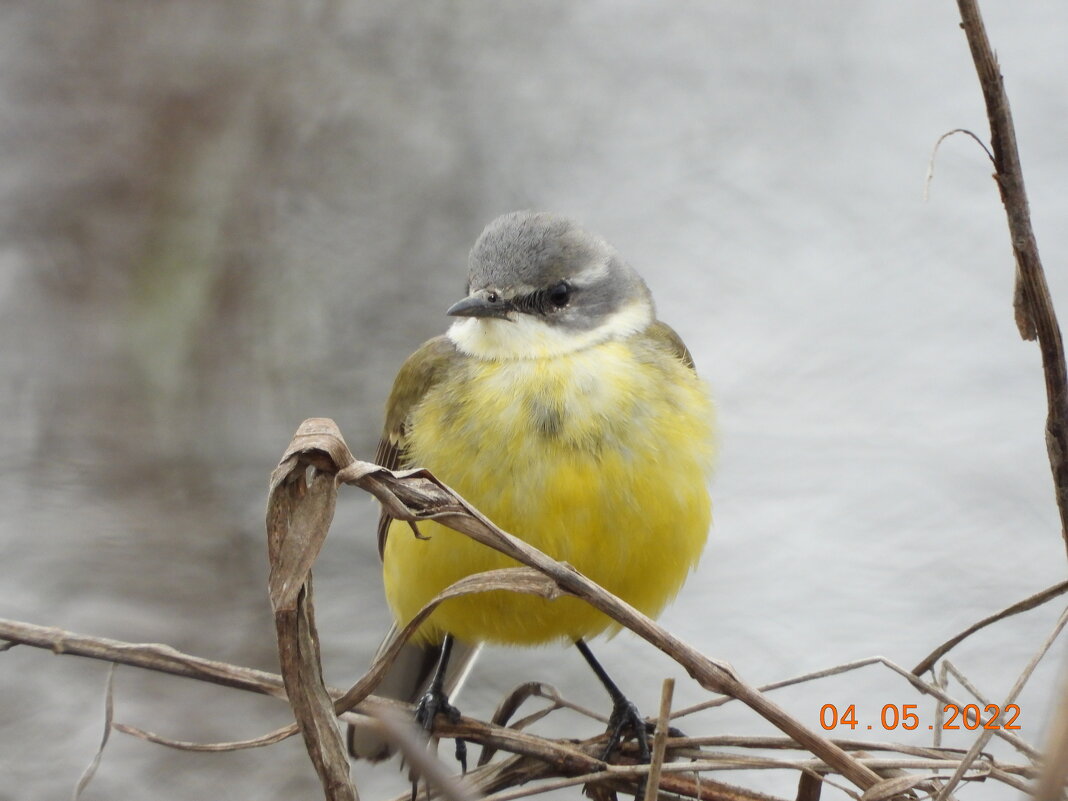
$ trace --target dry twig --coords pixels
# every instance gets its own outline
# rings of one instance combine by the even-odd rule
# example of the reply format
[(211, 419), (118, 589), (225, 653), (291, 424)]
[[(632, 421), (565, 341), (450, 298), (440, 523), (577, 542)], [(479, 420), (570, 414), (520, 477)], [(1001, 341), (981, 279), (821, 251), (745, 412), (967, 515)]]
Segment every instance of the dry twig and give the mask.
[[(1053, 630), (1034, 655), (1009, 692), (1005, 700), (998, 708), (1005, 709), (1016, 700), (1017, 696), (1030, 677), (1038, 663), (1049, 649), (1068, 621), (1068, 610), (1064, 611), (1058, 620)], [(964, 774), (978, 757), (994, 733), (993, 729), (983, 728), (981, 733), (960, 763), (952, 776), (938, 795), (938, 801), (944, 801), (962, 779)]]
[(1068, 379), (1062, 338), (1040, 258), (1032, 225), (1011, 111), (997, 59), (990, 44), (976, 0), (957, 0), (962, 23), (983, 92), (990, 128), (996, 180), (1006, 212), (1017, 267), (1014, 303), (1017, 325), (1023, 339), (1038, 340), (1042, 358), (1048, 405), (1046, 432), (1047, 446), (1065, 546), (1068, 550)]
[(112, 728), (114, 708), (113, 701), (113, 694), (114, 676), (116, 665), (112, 663), (108, 672), (105, 693), (105, 712), (104, 729), (99, 747), (92, 760), (83, 773), (76, 785), (73, 794), (73, 801), (78, 801), (83, 791), (95, 775), (100, 763), (103, 752), (108, 742)]
[[(1068, 381), (1062, 337), (1046, 281), (1030, 219), (1029, 204), (1025, 188), (1011, 111), (1002, 76), (976, 0), (957, 0), (962, 23), (983, 92), (990, 128), (996, 180), (1006, 212), (1017, 267), (1014, 300), (1017, 325), (1023, 339), (1038, 339), (1042, 358), (1047, 398), (1046, 444), (1053, 476), (1055, 495), (1061, 521), (1062, 537), (1068, 550)], [(1043, 795), (1062, 796), (1064, 771), (1052, 761), (1041, 784)]]
[(1056, 597), (1068, 592), (1068, 581), (1065, 581), (1037, 593), (977, 622), (935, 649), (911, 670), (914, 675), (919, 676), (933, 668), (934, 664), (953, 648), (965, 639), (980, 630), (993, 623), (1039, 606)]
[(643, 801), (655, 801), (664, 760), (670, 722), (670, 710), (674, 689), (674, 679), (669, 678), (664, 680), (658, 717), (652, 747), (652, 753), (649, 772)]
[[(507, 759), (469, 773), (468, 785), (487, 794), (525, 783), (530, 795), (556, 785), (571, 786), (576, 775), (620, 788), (619, 782), (630, 781), (631, 788), (648, 765), (606, 766), (596, 758), (603, 749), (604, 734), (581, 743), (553, 740), (463, 717), (459, 722), (440, 721), (436, 732), (444, 737), (459, 737), (514, 754)], [(58, 654), (83, 656), (160, 671), (285, 699), (279, 675), (193, 657), (165, 646), (126, 643), (0, 619), (0, 639), (54, 650)], [(752, 799), (764, 797), (711, 779), (677, 775), (678, 771), (749, 769), (789, 769), (821, 775), (829, 770), (826, 763), (804, 758), (798, 760), (757, 758), (708, 750), (714, 748), (805, 750), (791, 738), (723, 735), (706, 737), (667, 738), (666, 751), (672, 760), (689, 759), (687, 763), (664, 762), (661, 789), (691, 798)], [(963, 753), (958, 749), (936, 748), (835, 738), (833, 742), (845, 751), (888, 751), (910, 756), (911, 760), (861, 758), (859, 762), (874, 770), (901, 768), (927, 770), (937, 768), (956, 769)], [(254, 741), (208, 745), (173, 741), (120, 723), (113, 724), (117, 730), (183, 750), (231, 750), (251, 744), (264, 745), (296, 732), (295, 724)], [(1030, 789), (1024, 780), (1037, 779), (1038, 771), (1033, 765), (1016, 765), (1000, 762), (983, 764), (981, 768), (992, 779), (1024, 792)], [(378, 719), (386, 715), (409, 718), (413, 710), (406, 704), (370, 696), (357, 705), (358, 712)], [(908, 679), (920, 690), (931, 690), (960, 707), (960, 702), (886, 659), (876, 658), (862, 664), (883, 664)], [(345, 695), (340, 689), (327, 688), (333, 699)], [(353, 721), (358, 717), (351, 712), (342, 714), (342, 720)], [(560, 698), (561, 707), (577, 707)], [(501, 795), (515, 797), (509, 790)]]

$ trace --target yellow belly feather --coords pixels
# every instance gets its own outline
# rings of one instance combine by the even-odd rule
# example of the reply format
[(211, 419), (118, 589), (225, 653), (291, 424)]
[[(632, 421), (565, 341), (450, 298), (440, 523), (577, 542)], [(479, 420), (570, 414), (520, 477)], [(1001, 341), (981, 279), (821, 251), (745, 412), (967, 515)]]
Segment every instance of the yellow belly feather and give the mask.
[[(409, 464), (427, 467), (504, 529), (574, 567), (642, 611), (654, 616), (674, 597), (702, 551), (710, 521), (710, 505), (706, 484), (711, 462), (712, 409), (703, 383), (677, 357), (638, 336), (544, 359), (487, 361), (470, 357), (431, 390), (412, 412), (407, 443)], [(547, 600), (502, 591), (454, 599), (441, 605), (420, 631), (423, 639), (436, 640), (446, 631), (464, 640), (525, 644), (592, 636), (612, 627), (611, 620), (575, 598)], [(419, 529), (429, 540), (416, 540), (406, 524), (393, 523), (383, 552), (386, 596), (398, 620), (407, 621), (435, 594), (460, 578), (484, 570), (515, 566), (513, 561), (443, 526), (424, 522)]]

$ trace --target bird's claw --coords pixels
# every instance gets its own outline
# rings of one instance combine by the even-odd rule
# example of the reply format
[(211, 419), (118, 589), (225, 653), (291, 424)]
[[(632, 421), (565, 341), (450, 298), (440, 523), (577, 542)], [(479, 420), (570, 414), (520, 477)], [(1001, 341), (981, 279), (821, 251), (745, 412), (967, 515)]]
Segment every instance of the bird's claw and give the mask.
[[(422, 697), (417, 706), (415, 716), (416, 722), (429, 737), (433, 734), (434, 720), (438, 714), (444, 714), (451, 724), (459, 722), (461, 714), (457, 708), (450, 703), (445, 693), (441, 689), (431, 688)], [(462, 773), (466, 775), (467, 767), (467, 751), (465, 739), (456, 738), (455, 757), (460, 764)]]
[(601, 758), (605, 762), (621, 743), (628, 728), (633, 732), (638, 746), (641, 763), (648, 763), (651, 758), (651, 753), (648, 734), (647, 724), (635, 705), (626, 699), (621, 699), (615, 703), (609, 721), (609, 738)]
[[(649, 733), (646, 722), (634, 704), (621, 696), (615, 702), (608, 724), (608, 741), (601, 757), (602, 761), (607, 761), (624, 739), (628, 729), (633, 732), (638, 747), (640, 764), (649, 764), (651, 760), (651, 751), (649, 741)], [(642, 777), (639, 781), (635, 793), (635, 799), (643, 798), (645, 794), (646, 778)]]

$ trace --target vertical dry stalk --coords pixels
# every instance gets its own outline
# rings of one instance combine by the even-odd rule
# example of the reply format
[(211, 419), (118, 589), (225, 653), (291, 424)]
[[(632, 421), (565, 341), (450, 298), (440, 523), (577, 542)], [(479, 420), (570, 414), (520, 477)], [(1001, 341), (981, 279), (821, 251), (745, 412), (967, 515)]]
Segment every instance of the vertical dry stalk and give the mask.
[(1065, 546), (1068, 551), (1068, 382), (1062, 338), (1045, 277), (1032, 227), (1011, 112), (1000, 69), (990, 44), (976, 0), (957, 0), (962, 22), (984, 96), (990, 128), (996, 180), (1006, 212), (1017, 268), (1014, 302), (1017, 325), (1023, 338), (1031, 340), (1037, 338), (1042, 356), (1048, 403), (1046, 439)]
[(662, 766), (665, 758), (666, 744), (670, 722), (670, 712), (674, 689), (674, 679), (668, 678), (663, 681), (661, 700), (653, 744), (653, 751), (650, 763), (650, 770), (647, 780), (643, 801), (653, 801), (657, 798)]
[(286, 692), (312, 762), (322, 783), (327, 801), (359, 801), (350, 776), (348, 759), (336, 720), (333, 701), (323, 681), (318, 636), (315, 628), (311, 569), (333, 517), (336, 500), (336, 489), (333, 472), (325, 473), (287, 453), (272, 475), (266, 523), (270, 566), (269, 593), (275, 616), (280, 666)]
[[(1068, 549), (1068, 386), (1062, 337), (1050, 296), (1032, 227), (1010, 106), (998, 64), (991, 47), (976, 0), (958, 0), (960, 15), (984, 96), (990, 128), (996, 179), (1006, 212), (1017, 266), (1014, 304), (1018, 328), (1025, 339), (1038, 339), (1043, 364), (1048, 406), (1046, 440), (1064, 541)], [(1050, 760), (1039, 785), (1037, 798), (1060, 797), (1063, 793), (1064, 771), (1055, 757)], [(941, 795), (952, 789), (952, 780)], [(1050, 744), (1056, 747), (1055, 735)]]

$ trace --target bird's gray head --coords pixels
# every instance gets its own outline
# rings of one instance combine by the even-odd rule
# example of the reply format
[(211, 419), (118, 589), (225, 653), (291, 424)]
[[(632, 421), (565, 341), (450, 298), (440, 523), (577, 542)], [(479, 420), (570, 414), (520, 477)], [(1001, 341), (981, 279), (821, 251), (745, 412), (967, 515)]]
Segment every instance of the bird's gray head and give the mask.
[(462, 318), (450, 328), (449, 336), (463, 351), (490, 359), (535, 358), (579, 349), (644, 329), (654, 318), (652, 298), (643, 280), (604, 240), (583, 230), (573, 220), (553, 214), (523, 211), (500, 216), (487, 226), (470, 252), (467, 297), (452, 306), (447, 314)]

